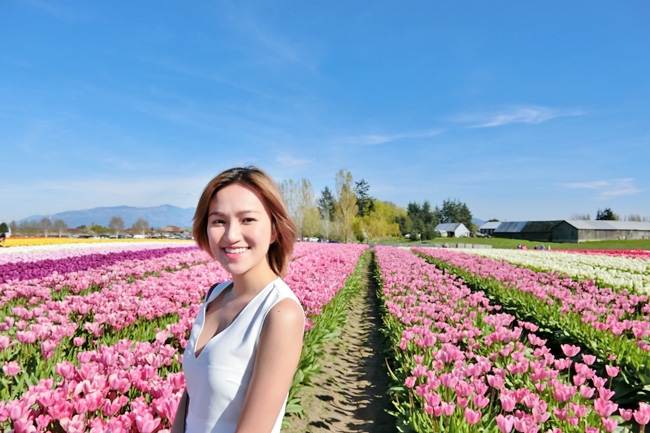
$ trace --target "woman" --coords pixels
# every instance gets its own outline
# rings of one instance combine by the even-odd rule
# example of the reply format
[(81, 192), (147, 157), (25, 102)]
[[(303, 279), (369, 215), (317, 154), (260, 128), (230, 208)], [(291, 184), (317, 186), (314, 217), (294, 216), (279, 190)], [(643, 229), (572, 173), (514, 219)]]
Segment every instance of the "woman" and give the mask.
[(254, 167), (228, 169), (210, 181), (200, 198), (194, 218), (193, 233), (198, 246), (217, 260), (232, 276), (233, 280), (213, 286), (193, 326), (183, 358), (186, 386), (174, 422), (172, 432), (253, 433), (280, 432), (289, 389), (301, 354), (304, 325), (304, 313), (298, 299), (280, 277), (284, 275), (297, 233), (278, 187), (268, 174)]

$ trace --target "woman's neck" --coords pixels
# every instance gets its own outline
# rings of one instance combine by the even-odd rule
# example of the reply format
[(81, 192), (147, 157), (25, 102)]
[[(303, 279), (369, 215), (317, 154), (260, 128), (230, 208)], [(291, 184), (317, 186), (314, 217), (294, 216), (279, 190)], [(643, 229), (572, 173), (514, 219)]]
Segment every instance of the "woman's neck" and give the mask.
[(265, 266), (260, 269), (252, 269), (245, 273), (240, 275), (232, 275), (233, 285), (233, 294), (236, 296), (248, 296), (257, 294), (278, 277), (269, 266)]

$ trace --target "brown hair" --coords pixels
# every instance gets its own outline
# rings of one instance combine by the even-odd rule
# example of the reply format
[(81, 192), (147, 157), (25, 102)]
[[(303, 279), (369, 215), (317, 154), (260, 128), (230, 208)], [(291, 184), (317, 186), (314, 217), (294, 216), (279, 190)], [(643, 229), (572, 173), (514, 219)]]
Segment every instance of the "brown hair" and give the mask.
[(267, 173), (257, 167), (249, 166), (232, 168), (221, 173), (211, 180), (203, 191), (198, 203), (193, 220), (193, 236), (199, 248), (211, 254), (207, 232), (209, 207), (212, 199), (220, 189), (232, 184), (239, 184), (248, 188), (258, 195), (263, 204), (270, 214), (272, 227), (275, 232), (276, 240), (270, 245), (267, 256), (272, 270), (279, 276), (284, 276), (293, 248), (298, 233), (295, 224), (291, 218), (282, 194), (278, 186)]

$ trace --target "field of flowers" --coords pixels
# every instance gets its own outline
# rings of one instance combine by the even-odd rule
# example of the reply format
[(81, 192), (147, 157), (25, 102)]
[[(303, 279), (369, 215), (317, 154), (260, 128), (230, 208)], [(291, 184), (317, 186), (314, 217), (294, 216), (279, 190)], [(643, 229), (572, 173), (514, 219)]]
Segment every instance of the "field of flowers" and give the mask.
[(474, 254), (498, 260), (504, 260), (514, 264), (541, 270), (553, 271), (582, 279), (594, 280), (600, 287), (611, 287), (617, 289), (627, 289), (641, 293), (650, 294), (650, 251), (556, 251), (497, 249), (464, 249), (463, 252)]
[[(0, 256), (0, 396), (0, 431), (30, 432), (35, 431), (152, 432), (170, 428), (184, 384), (180, 366), (190, 327), (207, 289), (215, 282), (227, 279), (228, 275), (219, 265), (190, 243), (136, 243), (46, 246), (29, 250), (15, 248), (4, 250)], [(299, 243), (296, 248), (285, 279), (301, 301), (308, 316), (306, 341), (319, 345), (330, 331), (320, 321), (354, 270), (365, 246), (333, 244), (322, 245)], [(297, 374), (296, 387), (314, 370), (315, 352), (312, 348), (301, 362), (301, 371)]]
[(648, 405), (649, 317), (648, 297), (621, 290), (598, 288), (593, 281), (571, 279), (554, 273), (538, 272), (499, 261), (444, 249), (415, 249), (420, 254), (388, 247), (376, 247), (377, 273), (387, 311), (385, 318), (395, 355), (395, 377), (404, 384), (396, 405), (402, 422), (415, 431), (564, 432), (632, 431), (634, 424), (644, 426), (650, 422), (650, 409)]

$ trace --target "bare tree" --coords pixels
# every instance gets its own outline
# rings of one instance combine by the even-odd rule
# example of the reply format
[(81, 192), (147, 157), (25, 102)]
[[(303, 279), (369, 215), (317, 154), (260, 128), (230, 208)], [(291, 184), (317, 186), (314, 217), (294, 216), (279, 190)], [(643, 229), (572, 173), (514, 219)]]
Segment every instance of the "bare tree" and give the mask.
[(353, 186), (353, 178), (351, 173), (345, 169), (341, 169), (336, 175), (335, 184), (337, 198), (337, 202), (335, 215), (335, 219), (339, 227), (341, 239), (347, 242), (353, 239), (353, 229), (352, 225), (354, 217), (358, 214), (357, 198)]
[(49, 233), (52, 229), (53, 226), (50, 217), (43, 217), (40, 222), (40, 225), (43, 232), (44, 237), (48, 237)]
[(64, 230), (65, 232), (68, 228), (67, 224), (61, 219), (56, 219), (53, 223), (53, 227), (56, 232), (58, 232), (58, 238), (62, 237)]
[(141, 217), (136, 220), (131, 227), (134, 232), (138, 232), (139, 234), (144, 235), (150, 228), (149, 222), (145, 219)]
[(109, 223), (109, 229), (114, 232), (116, 236), (119, 236), (120, 232), (124, 231), (124, 222), (122, 218), (118, 216), (113, 216), (115, 217), (112, 217)]
[(302, 232), (301, 227), (302, 218), (300, 214), (299, 203), (299, 188), (298, 183), (290, 179), (284, 180), (279, 184), (279, 186), (292, 219), (298, 230), (298, 234)]
[(313, 236), (318, 229), (319, 215), (318, 208), (316, 204), (314, 191), (310, 181), (304, 178), (300, 181), (300, 187), (298, 197), (298, 213), (301, 220), (300, 222), (301, 236)]
[(574, 214), (571, 217), (572, 220), (591, 220), (591, 218), (590, 214), (576, 214), (578, 213)]

